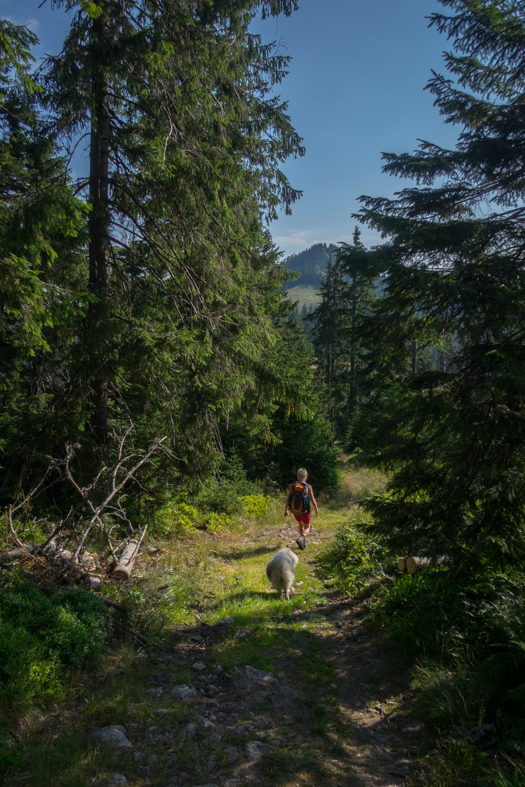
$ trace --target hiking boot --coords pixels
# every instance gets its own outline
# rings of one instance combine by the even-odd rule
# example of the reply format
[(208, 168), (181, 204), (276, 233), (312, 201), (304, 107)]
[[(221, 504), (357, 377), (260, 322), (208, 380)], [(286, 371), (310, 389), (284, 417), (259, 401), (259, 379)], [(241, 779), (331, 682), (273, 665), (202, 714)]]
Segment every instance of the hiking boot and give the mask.
[(306, 548), (306, 543), (307, 545), (306, 539), (304, 536), (300, 536), (296, 541), (297, 544), (300, 549), (303, 550)]

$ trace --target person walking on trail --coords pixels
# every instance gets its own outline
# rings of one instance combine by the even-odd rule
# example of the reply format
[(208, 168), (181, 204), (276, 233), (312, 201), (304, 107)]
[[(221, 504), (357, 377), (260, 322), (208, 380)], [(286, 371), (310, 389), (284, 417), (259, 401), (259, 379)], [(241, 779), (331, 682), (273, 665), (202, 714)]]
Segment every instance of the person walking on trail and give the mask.
[(299, 526), (300, 535), (296, 542), (300, 549), (304, 550), (307, 542), (305, 536), (311, 531), (310, 502), (314, 507), (316, 515), (319, 513), (312, 487), (307, 482), (308, 473), (304, 468), (300, 468), (297, 472), (297, 481), (291, 484), (285, 506), (284, 517), (288, 518), (288, 510), (291, 510)]

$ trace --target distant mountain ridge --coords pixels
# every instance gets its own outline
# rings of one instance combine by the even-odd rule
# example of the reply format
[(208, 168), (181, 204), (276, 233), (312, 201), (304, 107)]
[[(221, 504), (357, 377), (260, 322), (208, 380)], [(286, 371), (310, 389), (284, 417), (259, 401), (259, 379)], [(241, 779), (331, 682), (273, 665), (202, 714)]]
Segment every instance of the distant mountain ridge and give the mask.
[(333, 244), (318, 243), (303, 251), (292, 255), (284, 260), (283, 267), (300, 273), (300, 277), (283, 285), (283, 289), (290, 289), (296, 287), (311, 286), (317, 289), (326, 271), (327, 264), (337, 247)]

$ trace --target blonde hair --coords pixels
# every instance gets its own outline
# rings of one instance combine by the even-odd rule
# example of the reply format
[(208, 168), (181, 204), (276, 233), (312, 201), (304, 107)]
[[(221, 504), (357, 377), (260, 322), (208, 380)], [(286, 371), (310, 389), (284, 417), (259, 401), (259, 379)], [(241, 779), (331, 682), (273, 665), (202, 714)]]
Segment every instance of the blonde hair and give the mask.
[(307, 470), (303, 468), (299, 468), (297, 472), (297, 479), (300, 481), (305, 481), (308, 475), (308, 474)]

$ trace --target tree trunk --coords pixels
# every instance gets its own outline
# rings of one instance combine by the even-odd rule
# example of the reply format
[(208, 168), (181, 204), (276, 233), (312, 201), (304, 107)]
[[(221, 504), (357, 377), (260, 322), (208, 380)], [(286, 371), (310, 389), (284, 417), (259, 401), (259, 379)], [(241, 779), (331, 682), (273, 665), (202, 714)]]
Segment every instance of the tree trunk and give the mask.
[(95, 370), (91, 394), (93, 408), (90, 420), (90, 425), (98, 441), (106, 443), (108, 414), (107, 409), (108, 379), (106, 374), (102, 372), (104, 365), (104, 348), (102, 342), (102, 335), (108, 293), (110, 246), (109, 173), (109, 145), (111, 130), (109, 103), (109, 79), (106, 61), (111, 43), (108, 15), (102, 15), (92, 22), (93, 46), (92, 84), (93, 100), (91, 124), (89, 199), (91, 206), (89, 217), (89, 291), (97, 297), (97, 302), (91, 305), (88, 315), (89, 340), (93, 342), (92, 353)]

